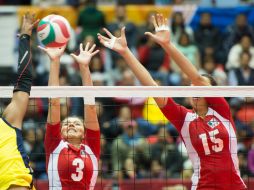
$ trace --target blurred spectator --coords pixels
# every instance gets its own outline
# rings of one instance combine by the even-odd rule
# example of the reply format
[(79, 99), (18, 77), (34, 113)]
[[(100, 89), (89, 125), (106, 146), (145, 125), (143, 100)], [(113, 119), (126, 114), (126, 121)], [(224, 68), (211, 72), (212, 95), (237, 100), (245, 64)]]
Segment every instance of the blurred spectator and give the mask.
[(137, 29), (134, 23), (131, 22), (126, 19), (128, 19), (126, 13), (126, 6), (121, 4), (118, 4), (115, 8), (115, 21), (111, 23), (108, 23), (108, 24), (107, 28), (116, 36), (120, 36), (120, 32), (121, 28), (125, 26), (126, 29), (125, 30), (126, 38), (128, 42), (128, 46), (132, 49), (136, 46), (137, 38)]
[(152, 160), (150, 166), (150, 176), (148, 177), (155, 178), (165, 178), (166, 174), (165, 170), (164, 169), (162, 166), (162, 164), (158, 161), (160, 160)]
[(79, 40), (80, 41), (82, 42), (88, 35), (90, 35), (94, 38), (96, 43), (98, 42), (97, 35), (100, 31), (105, 25), (105, 20), (103, 12), (99, 11), (96, 6), (96, 0), (86, 0), (85, 6), (81, 11), (78, 18), (77, 26), (78, 26)]
[(210, 58), (207, 58), (206, 60), (205, 58), (202, 68), (198, 71), (202, 74), (209, 74), (213, 76), (219, 86), (224, 86), (228, 85), (227, 80), (227, 75), (224, 70), (223, 67), (215, 63), (214, 59)]
[(249, 177), (250, 175), (251, 177), (251, 173), (248, 167), (248, 152), (244, 151), (238, 151), (239, 166), (241, 177), (244, 179), (248, 179)]
[[(141, 97), (134, 97), (136, 98), (128, 97), (115, 97), (114, 100), (118, 105), (126, 105), (126, 104), (130, 106), (132, 115), (132, 118), (137, 119), (135, 118), (141, 117), (142, 113), (143, 106), (146, 99), (147, 98)], [(135, 76), (132, 71), (128, 68), (129, 69), (124, 70), (122, 74), (122, 78), (120, 80), (117, 85), (120, 86), (134, 86), (138, 85), (138, 82)]]
[(120, 86), (135, 86), (139, 83), (138, 82), (135, 76), (131, 70), (129, 69), (125, 69), (127, 70), (124, 70), (122, 74), (122, 78), (119, 80), (117, 85)]
[(239, 14), (236, 18), (235, 23), (232, 25), (228, 26), (226, 33), (226, 39), (224, 42), (224, 47), (226, 51), (226, 53), (228, 53), (230, 49), (234, 44), (239, 43), (240, 39), (245, 35), (250, 36), (251, 41), (253, 44), (254, 40), (254, 32), (252, 26), (250, 26), (248, 22), (245, 14)]
[(149, 72), (150, 72), (153, 77), (153, 78), (157, 79), (161, 81), (162, 85), (167, 85), (167, 81), (170, 64), (170, 60), (169, 57), (161, 47), (157, 44), (150, 38), (148, 38), (147, 43), (143, 45), (139, 46), (138, 51), (139, 59), (140, 61)]
[(178, 148), (174, 140), (173, 136), (168, 132), (166, 127), (162, 126), (161, 126), (157, 134), (157, 142), (151, 145), (151, 158), (153, 163), (153, 160), (157, 160), (159, 164), (160, 162), (162, 167), (162, 168), (166, 169), (166, 176), (170, 177), (171, 178), (178, 178), (180, 177), (180, 173), (182, 170), (183, 158), (182, 160), (181, 154), (178, 150)]
[(154, 32), (154, 27), (153, 20), (152, 16), (156, 15), (158, 13), (155, 11), (151, 11), (147, 14), (146, 21), (145, 19), (144, 24), (138, 27), (138, 40), (137, 47), (140, 47), (138, 46), (143, 45), (147, 43), (148, 39), (149, 38), (145, 35), (143, 34), (146, 32)]
[(110, 178), (111, 176), (111, 147), (107, 142), (103, 134), (101, 134), (101, 154), (99, 162), (99, 171), (98, 178)]
[(30, 165), (33, 169), (34, 171), (34, 175), (35, 179), (47, 179), (46, 170), (45, 155), (44, 157), (45, 153), (43, 142), (43, 133), (44, 135), (43, 129), (39, 128), (30, 127), (30, 128), (24, 130), (24, 147), (30, 159)]
[(106, 66), (107, 68), (108, 84), (109, 86), (113, 86), (119, 84), (123, 77), (123, 73), (127, 70), (128, 70), (127, 64), (123, 58), (119, 56), (116, 56), (115, 61), (115, 66), (113, 67), (110, 66), (112, 65), (108, 65), (106, 64), (110, 62), (106, 62), (105, 68)]
[[(141, 136), (138, 132), (138, 126), (135, 120), (131, 120), (123, 125), (123, 134), (113, 141), (112, 150), (112, 164), (113, 168), (114, 176), (118, 176), (120, 179), (124, 177), (129, 178), (133, 178), (133, 175), (141, 174), (147, 168), (149, 157), (149, 152), (148, 145), (144, 137)], [(131, 170), (129, 170), (126, 166), (132, 166), (132, 170), (135, 166), (136, 167), (135, 171)], [(126, 168), (129, 172), (127, 176), (126, 175)], [(121, 171), (125, 168), (125, 172)]]
[(191, 43), (194, 42), (193, 32), (192, 28), (186, 25), (185, 24), (184, 18), (182, 12), (174, 12), (172, 16), (171, 25), (170, 30), (171, 28), (171, 41), (174, 43), (178, 43), (179, 41), (179, 39), (182, 34), (183, 33), (187, 33), (190, 39)]
[(243, 36), (242, 36), (239, 42), (233, 46), (232, 47), (229, 52), (228, 57), (227, 63), (226, 66), (227, 69), (239, 68), (240, 66), (240, 56), (243, 51), (247, 51), (250, 52), (251, 56), (251, 58), (249, 66), (252, 68), (254, 68), (254, 47), (250, 37), (251, 36), (245, 35)]
[(241, 67), (230, 70), (228, 76), (228, 81), (229, 85), (234, 86), (241, 85), (245, 86), (250, 85), (254, 85), (254, 68), (253, 70), (250, 66), (250, 62), (252, 58), (251, 56), (253, 56), (247, 51), (243, 51), (240, 55), (240, 66)]
[(105, 137), (107, 141), (107, 142), (111, 143), (116, 137), (122, 133), (122, 126), (126, 123), (128, 123), (131, 119), (131, 111), (129, 107), (127, 106), (123, 106), (119, 108), (118, 114), (115, 118), (108, 122), (103, 123), (102, 128), (101, 130)]
[(220, 55), (219, 56), (220, 51), (219, 51), (221, 44), (221, 35), (218, 29), (212, 24), (211, 15), (210, 13), (206, 12), (205, 12), (201, 14), (200, 21), (198, 26), (194, 33), (196, 43), (198, 47), (201, 54), (202, 60), (204, 60), (204, 58), (208, 48), (212, 48), (215, 58), (219, 59)]
[(91, 73), (98, 72), (103, 73), (104, 71), (104, 66), (102, 61), (100, 57), (100, 56), (94, 56), (90, 62), (89, 66)]
[[(199, 51), (197, 47), (194, 43), (192, 43), (188, 34), (186, 33), (182, 33), (177, 44), (176, 45), (177, 49), (181, 51), (194, 66), (198, 69), (200, 68), (200, 56)], [(177, 65), (175, 64), (171, 66), (174, 71), (179, 71), (179, 68), (175, 66)]]
[(253, 144), (254, 138), (252, 138), (252, 144), (251, 148), (248, 153), (248, 168), (250, 172), (251, 176), (254, 176), (254, 142)]

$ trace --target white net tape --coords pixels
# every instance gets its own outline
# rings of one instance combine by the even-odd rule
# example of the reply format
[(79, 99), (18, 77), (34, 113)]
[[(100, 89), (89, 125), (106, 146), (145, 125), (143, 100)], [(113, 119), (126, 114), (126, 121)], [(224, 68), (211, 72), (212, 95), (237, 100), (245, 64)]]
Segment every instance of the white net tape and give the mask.
[[(63, 86), (51, 87), (46, 86), (44, 87), (32, 87), (30, 98), (34, 98), (41, 97), (41, 98), (52, 97), (111, 97), (254, 97), (254, 87), (252, 86), (196, 86), (180, 86), (176, 87), (170, 86), (156, 86), (158, 87), (150, 86), (91, 86)], [(0, 96), (3, 98), (8, 98), (12, 97), (13, 87), (0, 87)]]

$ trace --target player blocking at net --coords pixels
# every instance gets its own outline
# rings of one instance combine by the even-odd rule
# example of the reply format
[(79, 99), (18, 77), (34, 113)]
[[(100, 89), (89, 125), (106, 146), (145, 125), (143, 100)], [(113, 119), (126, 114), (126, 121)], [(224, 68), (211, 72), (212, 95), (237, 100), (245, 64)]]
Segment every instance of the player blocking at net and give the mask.
[[(49, 99), (49, 105), (45, 139), (46, 163), (49, 182), (49, 189), (78, 190), (92, 190), (95, 186), (98, 173), (98, 162), (100, 154), (100, 130), (97, 117), (95, 103), (95, 99), (87, 97), (88, 98), (84, 98), (84, 120), (77, 117), (68, 117), (63, 120), (61, 125), (60, 116), (60, 98), (53, 98)], [(79, 64), (82, 80), (82, 84), (85, 86), (91, 86), (93, 85), (90, 74), (89, 63), (91, 59), (99, 50), (94, 51), (95, 45), (90, 48), (88, 43), (83, 51), (83, 45), (80, 43), (80, 51), (79, 55), (72, 54), (73, 57)], [(49, 56), (51, 62), (50, 67), (50, 71), (48, 85), (51, 86), (59, 86), (59, 76), (60, 58), (64, 51), (65, 47), (59, 48), (48, 48), (38, 47), (42, 50)]]
[[(234, 189), (241, 190), (247, 189), (246, 186), (240, 176), (237, 152), (237, 144), (236, 129), (230, 111), (230, 107), (224, 98), (217, 97), (209, 98), (190, 98), (192, 110), (186, 108), (174, 102), (173, 98), (165, 98), (155, 97), (156, 102), (164, 114), (177, 129), (185, 145), (194, 170), (192, 178), (192, 190), (230, 190)], [(155, 33), (145, 32), (151, 38), (163, 48), (168, 53), (181, 69), (189, 78), (194, 86), (207, 86), (216, 85), (215, 80), (209, 75), (200, 75), (193, 65), (170, 41), (170, 33), (167, 19), (160, 14), (157, 14), (153, 21), (155, 29)], [(115, 37), (106, 29), (104, 29), (108, 37), (98, 34), (98, 38), (103, 45), (119, 53), (125, 60), (133, 72), (142, 84), (146, 86), (158, 86), (149, 73), (131, 52), (127, 45), (125, 34), (125, 28), (122, 28), (120, 37)]]
[(26, 113), (27, 109), (32, 82), (32, 63), (30, 45), (30, 37), (32, 33), (33, 27), (39, 22), (35, 18), (35, 14), (26, 13), (23, 17), (19, 38), (19, 49), (18, 68), (16, 80), (14, 84), (13, 95), (10, 103), (3, 112), (2, 117), (0, 120), (0, 189), (17, 190), (23, 190), (34, 189), (32, 175), (32, 170), (29, 165), (29, 159), (26, 153), (23, 145), (22, 130), (22, 125), (23, 119)]

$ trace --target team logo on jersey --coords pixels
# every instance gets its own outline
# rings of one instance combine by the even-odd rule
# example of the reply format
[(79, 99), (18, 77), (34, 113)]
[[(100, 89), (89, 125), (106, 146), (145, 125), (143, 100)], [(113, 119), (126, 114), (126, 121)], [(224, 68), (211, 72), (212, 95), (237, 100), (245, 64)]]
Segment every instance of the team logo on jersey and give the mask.
[(212, 118), (211, 120), (207, 122), (208, 126), (212, 128), (214, 128), (220, 124), (220, 123), (216, 118)]

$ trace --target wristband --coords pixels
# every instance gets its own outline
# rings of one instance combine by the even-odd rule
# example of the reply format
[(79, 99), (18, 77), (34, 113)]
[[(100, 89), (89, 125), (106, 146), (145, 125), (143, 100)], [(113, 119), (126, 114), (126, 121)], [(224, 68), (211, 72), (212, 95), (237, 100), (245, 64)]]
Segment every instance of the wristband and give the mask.
[(156, 33), (157, 32), (162, 31), (166, 30), (164, 31), (169, 31), (169, 27), (165, 25), (161, 25), (161, 26), (155, 28)]
[(108, 49), (113, 49), (116, 39), (116, 37), (112, 37), (109, 42), (104, 42), (104, 46), (110, 48)]
[(95, 97), (85, 97), (83, 98), (84, 104), (85, 105), (95, 105)]

